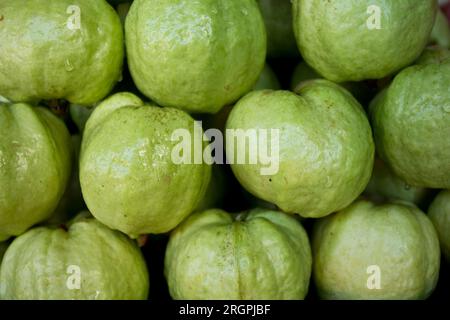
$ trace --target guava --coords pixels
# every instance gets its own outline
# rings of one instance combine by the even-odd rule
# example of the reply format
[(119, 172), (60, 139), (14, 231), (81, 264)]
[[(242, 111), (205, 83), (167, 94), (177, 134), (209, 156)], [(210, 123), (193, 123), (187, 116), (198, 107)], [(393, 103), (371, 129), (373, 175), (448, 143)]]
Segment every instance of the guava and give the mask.
[(443, 255), (449, 263), (450, 261), (450, 190), (444, 190), (439, 193), (435, 199), (431, 204), (428, 210), (428, 214), (436, 229), (438, 234)]
[(71, 163), (70, 135), (63, 122), (48, 110), (41, 107), (33, 107), (27, 104), (0, 104), (0, 242), (12, 236), (18, 236), (35, 224), (49, 218), (57, 206), (64, 192), (70, 175)]
[(371, 179), (364, 193), (368, 197), (378, 202), (383, 202), (391, 200), (401, 200), (411, 202), (418, 206), (423, 204), (430, 194), (430, 190), (425, 188), (411, 186), (398, 177), (386, 166), (382, 160), (376, 159)]
[(436, 18), (435, 24), (432, 30), (430, 41), (432, 44), (436, 44), (442, 47), (449, 49), (450, 47), (450, 26), (446, 16), (444, 14), (441, 10), (438, 10), (438, 12)]
[(292, 5), (290, 0), (257, 0), (265, 23), (267, 34), (267, 55), (270, 57), (275, 58), (296, 57), (300, 55), (297, 47), (292, 24)]
[(65, 227), (38, 227), (28, 231), (14, 240), (5, 254), (0, 271), (0, 298), (11, 300), (112, 300), (121, 299), (138, 300), (147, 298), (149, 287), (148, 273), (145, 261), (135, 241), (131, 240), (120, 232), (111, 230), (94, 219), (78, 216)]
[(436, 0), (404, 0), (400, 1), (368, 0), (355, 1), (341, 0), (318, 1), (310, 0), (293, 0), (294, 29), (298, 46), (306, 62), (327, 79), (337, 82), (354, 81), (384, 78), (411, 64), (421, 53), (427, 44), (434, 24), (437, 7)]
[(128, 63), (132, 77), (139, 90), (151, 99), (162, 106), (179, 108), (192, 113), (216, 113), (224, 106), (233, 103), (254, 87), (265, 62), (266, 50), (266, 34), (263, 20), (256, 1), (252, 0), (225, 0), (203, 1), (179, 0), (134, 0), (126, 20), (125, 29)]
[(438, 236), (431, 222), (425, 214), (412, 204), (405, 202), (395, 202), (377, 205), (367, 201), (357, 201), (346, 209), (318, 221), (314, 227), (312, 238), (312, 247), (314, 263), (313, 270), (313, 276), (319, 296), (323, 299), (343, 299), (347, 300), (366, 299), (425, 299), (431, 294), (435, 287), (439, 276), (440, 256)]
[(270, 66), (266, 64), (260, 75), (258, 80), (253, 89), (254, 90), (270, 89), (277, 90), (281, 87), (278, 79), (276, 75), (270, 67)]
[(81, 144), (81, 135), (71, 135), (72, 161), (72, 166), (70, 178), (65, 191), (57, 207), (50, 218), (46, 222), (46, 223), (59, 225), (67, 222), (77, 214), (86, 208), (82, 195), (79, 179), (79, 156)]
[[(98, 105), (86, 124), (82, 144), (80, 160), (80, 181), (84, 199), (91, 213), (99, 220), (111, 228), (119, 230), (135, 238), (142, 234), (167, 232), (174, 228), (189, 214), (195, 209), (205, 194), (211, 176), (211, 166), (205, 161), (195, 163), (193, 158), (196, 148), (194, 119), (182, 110), (171, 108), (161, 108), (153, 104), (147, 104), (131, 93), (117, 93)], [(189, 135), (189, 150), (179, 150), (180, 141), (175, 138), (180, 130), (183, 135)], [(183, 152), (189, 153), (193, 156), (186, 160)], [(200, 139), (203, 134), (200, 127)]]
[[(263, 90), (250, 93), (240, 100), (231, 112), (225, 127), (235, 133), (244, 132), (248, 141), (253, 132), (256, 141), (253, 146), (240, 142), (236, 136), (226, 139), (226, 152), (234, 174), (245, 189), (257, 197), (274, 204), (286, 212), (299, 214), (304, 217), (322, 217), (347, 206), (361, 194), (369, 181), (374, 161), (374, 147), (370, 125), (362, 107), (345, 89), (327, 80), (311, 80), (298, 88), (298, 94), (287, 91), (279, 91)], [(269, 149), (273, 162), (269, 165), (261, 154)]]
[(390, 86), (379, 94), (370, 105), (371, 117), (377, 151), (383, 160), (389, 165), (393, 172), (408, 184), (412, 186), (432, 188), (450, 188), (450, 89), (450, 58), (439, 59), (429, 58), (424, 60), (419, 64), (406, 68), (396, 76)]
[(112, 7), (105, 0), (63, 0), (50, 2), (43, 0), (0, 0), (0, 10), (2, 17), (0, 24), (0, 93), (11, 101), (22, 102), (30, 102), (42, 100), (65, 99), (72, 103), (87, 105), (97, 102), (106, 96), (120, 77), (123, 60), (123, 32), (119, 17)]
[(307, 234), (300, 223), (291, 216), (280, 212), (261, 209), (256, 209), (233, 216), (222, 210), (214, 209), (193, 214), (171, 233), (165, 257), (165, 272), (171, 296), (175, 299), (204, 300), (214, 299), (221, 300), (286, 299), (284, 300), (302, 299), (307, 295), (311, 271), (311, 251)]

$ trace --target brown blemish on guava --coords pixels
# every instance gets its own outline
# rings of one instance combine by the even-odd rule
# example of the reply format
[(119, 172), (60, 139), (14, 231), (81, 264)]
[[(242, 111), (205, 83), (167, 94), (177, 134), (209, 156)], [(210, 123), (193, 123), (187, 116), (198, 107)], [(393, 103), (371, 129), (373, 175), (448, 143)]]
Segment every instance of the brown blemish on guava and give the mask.
[(4, 20), (4, 16), (2, 15), (0, 15), (0, 22)]

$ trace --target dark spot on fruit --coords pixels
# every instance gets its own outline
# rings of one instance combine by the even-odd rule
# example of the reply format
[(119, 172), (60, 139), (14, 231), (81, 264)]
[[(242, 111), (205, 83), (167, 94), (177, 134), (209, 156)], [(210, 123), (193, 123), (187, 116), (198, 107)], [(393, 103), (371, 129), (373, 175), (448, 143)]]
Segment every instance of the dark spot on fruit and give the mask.
[(3, 21), (4, 20), (4, 16), (2, 15), (0, 15), (0, 21)]
[(68, 231), (68, 227), (64, 224), (59, 225), (59, 228), (65, 231), (66, 233)]
[(269, 182), (272, 182), (272, 179), (270, 177)]

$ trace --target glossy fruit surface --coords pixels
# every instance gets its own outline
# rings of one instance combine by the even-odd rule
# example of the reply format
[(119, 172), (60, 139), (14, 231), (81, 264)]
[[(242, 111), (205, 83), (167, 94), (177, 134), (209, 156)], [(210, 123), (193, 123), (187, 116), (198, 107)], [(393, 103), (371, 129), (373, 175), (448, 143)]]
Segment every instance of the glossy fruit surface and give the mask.
[(63, 99), (83, 105), (89, 105), (98, 101), (106, 96), (121, 76), (124, 49), (123, 42), (123, 33), (119, 17), (110, 5), (105, 0), (62, 0), (58, 1), (32, 0), (0, 0), (0, 11), (3, 18), (0, 22), (0, 93), (11, 101), (22, 102), (29, 102), (42, 100)]
[(216, 113), (225, 105), (233, 103), (253, 88), (264, 65), (266, 52), (266, 34), (263, 20), (255, 0), (209, 0), (205, 1), (179, 0), (134, 0), (126, 20), (126, 41), (128, 61), (133, 80), (141, 92), (162, 106), (179, 108), (194, 113)]
[[(316, 80), (305, 83), (299, 90), (298, 94), (287, 91), (276, 91), (266, 90), (253, 92), (242, 98), (232, 110), (227, 122), (226, 129), (244, 132), (255, 132), (259, 145), (250, 149), (249, 144), (238, 143), (239, 139), (227, 139), (226, 144), (227, 155), (234, 155), (231, 167), (239, 182), (252, 194), (264, 200), (275, 204), (286, 212), (297, 213), (305, 217), (322, 217), (347, 206), (359, 196), (368, 183), (372, 170), (374, 154), (374, 146), (370, 126), (363, 109), (350, 93), (341, 87), (326, 80)], [(260, 151), (261, 145), (274, 152), (272, 165), (263, 164)], [(246, 162), (240, 164), (238, 155), (245, 155)], [(258, 161), (254, 165), (249, 159), (256, 157)], [(263, 175), (262, 169), (272, 169)], [(276, 145), (279, 149), (277, 159)]]
[(363, 0), (359, 1), (337, 0), (320, 1), (312, 0), (293, 0), (294, 28), (297, 42), (303, 57), (311, 66), (326, 78), (335, 82), (356, 81), (368, 79), (379, 79), (387, 76), (411, 64), (421, 53), (427, 44), (434, 24), (438, 3), (434, 0), (404, 0), (400, 1), (390, 0)]
[(435, 188), (450, 188), (450, 124), (450, 92), (448, 88), (450, 81), (450, 58), (438, 58), (434, 55), (427, 54), (429, 58), (425, 59), (421, 58), (419, 64), (405, 69), (397, 75), (390, 86), (379, 94), (371, 104), (371, 116), (377, 150), (382, 159), (386, 161), (396, 175), (412, 186)]
[(130, 93), (117, 93), (101, 103), (95, 110), (86, 124), (83, 139), (80, 160), (80, 177), (82, 192), (87, 205), (94, 216), (109, 227), (119, 230), (135, 238), (142, 234), (153, 233), (163, 233), (171, 230), (194, 210), (204, 195), (210, 179), (211, 167), (203, 161), (199, 164), (194, 164), (193, 157), (190, 163), (176, 163), (173, 156), (175, 148), (180, 142), (172, 138), (177, 129), (190, 135), (189, 153), (194, 154), (194, 120), (184, 111), (171, 108), (161, 108), (153, 104), (146, 104), (136, 96)]
[(35, 224), (49, 218), (63, 195), (70, 175), (71, 163), (70, 135), (63, 122), (48, 110), (40, 107), (33, 107), (27, 104), (0, 104), (0, 240), (19, 235)]

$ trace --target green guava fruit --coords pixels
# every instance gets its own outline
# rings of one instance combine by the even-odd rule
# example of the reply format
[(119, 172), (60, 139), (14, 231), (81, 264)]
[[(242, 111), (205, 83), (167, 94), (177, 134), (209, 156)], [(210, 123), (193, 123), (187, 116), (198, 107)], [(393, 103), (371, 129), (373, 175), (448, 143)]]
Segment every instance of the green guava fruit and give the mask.
[(449, 263), (450, 261), (450, 190), (442, 190), (438, 195), (429, 207), (428, 214), (436, 229), (438, 234), (443, 255)]
[(266, 34), (263, 20), (256, 1), (252, 0), (212, 0), (202, 1), (180, 0), (134, 0), (126, 20), (125, 32), (128, 62), (133, 80), (141, 92), (162, 106), (179, 108), (194, 113), (216, 113), (225, 105), (233, 103), (254, 86), (265, 63), (266, 49)]
[(442, 60), (428, 59), (419, 64), (405, 69), (396, 76), (390, 86), (384, 90), (375, 98), (370, 107), (372, 123), (377, 151), (383, 160), (390, 166), (394, 173), (411, 186), (434, 188), (450, 188), (450, 89), (450, 58)]
[(138, 300), (147, 298), (149, 287), (148, 273), (145, 261), (136, 243), (119, 232), (111, 230), (96, 220), (80, 216), (70, 222), (66, 229), (59, 227), (40, 227), (32, 229), (15, 239), (7, 250), (2, 263), (0, 273), (0, 299), (37, 300), (113, 300), (117, 299)]
[(347, 208), (337, 213), (318, 221), (314, 227), (312, 238), (312, 247), (314, 263), (313, 270), (313, 276), (319, 296), (323, 299), (343, 299), (347, 300), (360, 299), (425, 299), (431, 294), (435, 287), (439, 276), (440, 256), (438, 236), (431, 222), (424, 213), (412, 204), (405, 202), (400, 202), (377, 205), (367, 201), (358, 201)]
[(300, 55), (297, 47), (292, 24), (292, 5), (290, 0), (257, 0), (265, 23), (267, 34), (267, 55), (273, 58), (296, 57)]
[(430, 194), (430, 190), (424, 188), (411, 186), (398, 177), (386, 166), (382, 160), (376, 159), (371, 179), (368, 184), (364, 193), (367, 196), (371, 199), (377, 202), (383, 202), (391, 200), (400, 200), (407, 201), (419, 206), (423, 204)]
[(69, 108), (70, 116), (73, 121), (77, 127), (80, 133), (83, 133), (86, 123), (89, 118), (95, 109), (95, 105), (94, 107), (87, 107), (79, 105), (73, 104), (71, 104)]
[(25, 104), (0, 104), (0, 238), (0, 242), (12, 236), (20, 235), (33, 225), (49, 218), (57, 206), (65, 190), (70, 174), (71, 163), (70, 136), (68, 131), (63, 122), (46, 109)]
[(62, 0), (49, 2), (44, 0), (0, 0), (0, 12), (3, 18), (0, 22), (0, 94), (13, 101), (28, 102), (43, 100), (62, 99), (82, 105), (89, 105), (98, 101), (108, 94), (120, 77), (123, 60), (123, 32), (118, 15), (105, 0)]
[(70, 177), (65, 191), (57, 207), (50, 218), (45, 222), (48, 224), (52, 224), (59, 225), (67, 222), (80, 212), (86, 208), (82, 195), (79, 177), (79, 158), (81, 143), (81, 135), (71, 135), (72, 159), (72, 168)]
[[(146, 104), (136, 96), (130, 93), (117, 93), (101, 103), (95, 110), (86, 124), (83, 137), (80, 161), (80, 179), (82, 191), (85, 201), (92, 214), (103, 223), (113, 229), (117, 229), (135, 238), (141, 234), (166, 232), (172, 229), (194, 210), (204, 195), (210, 179), (211, 167), (204, 160), (195, 165), (190, 156), (186, 164), (173, 158), (179, 155), (177, 148), (180, 142), (172, 138), (177, 129), (190, 136), (188, 142), (193, 148), (181, 151), (190, 152), (194, 157), (195, 140), (194, 119), (183, 111), (171, 108), (161, 108), (152, 104)], [(200, 127), (200, 139), (203, 134)]]
[[(299, 214), (304, 217), (322, 217), (347, 206), (361, 194), (369, 181), (374, 161), (374, 147), (370, 125), (362, 108), (349, 92), (337, 85), (326, 80), (312, 80), (303, 84), (297, 94), (287, 91), (278, 91), (264, 90), (250, 93), (240, 100), (231, 112), (226, 125), (227, 130), (233, 130), (234, 135), (227, 135), (226, 144), (226, 152), (234, 174), (244, 188), (257, 197), (274, 204), (286, 212)], [(239, 142), (239, 132), (248, 142), (253, 134), (256, 138), (253, 147), (248, 143)], [(273, 160), (270, 166), (260, 153), (269, 150)]]
[(203, 300), (216, 299), (220, 300), (287, 299), (302, 299), (307, 295), (311, 271), (311, 251), (307, 235), (301, 224), (292, 217), (280, 212), (258, 209), (242, 213), (234, 217), (222, 210), (215, 209), (193, 214), (171, 233), (165, 257), (165, 273), (172, 298), (176, 299)]
[(445, 48), (450, 49), (450, 26), (446, 16), (444, 14), (441, 10), (438, 10), (434, 27), (433, 28), (431, 33), (430, 42), (431, 44), (435, 44)]
[(383, 78), (411, 64), (421, 53), (428, 42), (434, 23), (437, 7), (436, 0), (404, 0), (400, 1), (388, 0), (362, 0), (358, 1), (338, 0), (321, 1), (309, 0), (293, 0), (294, 29), (298, 45), (304, 59), (311, 66), (327, 79), (337, 82), (354, 81)]
[(270, 67), (266, 64), (260, 75), (258, 80), (253, 89), (254, 90), (270, 89), (277, 90), (281, 87), (278, 79), (276, 75)]

